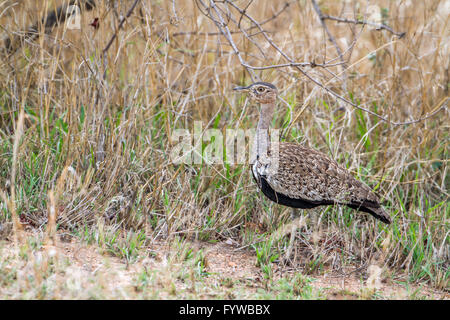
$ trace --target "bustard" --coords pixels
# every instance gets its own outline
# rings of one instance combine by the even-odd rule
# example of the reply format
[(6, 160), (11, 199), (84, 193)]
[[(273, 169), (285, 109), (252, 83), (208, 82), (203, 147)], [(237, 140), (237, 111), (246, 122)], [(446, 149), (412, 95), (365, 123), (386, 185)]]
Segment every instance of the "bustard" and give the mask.
[[(275, 107), (278, 90), (273, 84), (265, 82), (257, 82), (245, 87), (237, 87), (232, 90), (246, 91), (251, 99), (261, 104), (260, 116), (257, 128), (256, 145), (253, 149), (252, 159), (254, 160), (251, 170), (256, 183), (266, 197), (275, 202), (292, 208), (292, 219), (297, 216), (296, 208), (307, 209), (325, 205), (346, 205), (351, 208), (368, 213), (387, 224), (391, 223), (390, 217), (381, 206), (378, 197), (368, 186), (354, 178), (347, 170), (321, 152), (298, 144), (282, 142), (278, 144), (278, 155), (276, 168), (272, 168), (274, 155), (266, 157), (262, 154), (269, 150), (268, 145), (270, 144), (268, 131)], [(293, 239), (293, 233), (291, 233), (291, 242), (288, 252), (290, 256)]]

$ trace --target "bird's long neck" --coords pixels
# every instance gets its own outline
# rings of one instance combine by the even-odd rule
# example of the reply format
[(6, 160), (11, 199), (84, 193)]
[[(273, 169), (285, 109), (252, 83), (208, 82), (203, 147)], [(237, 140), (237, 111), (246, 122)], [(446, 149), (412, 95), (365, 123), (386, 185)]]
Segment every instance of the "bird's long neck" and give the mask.
[(275, 106), (275, 103), (269, 103), (267, 104), (261, 104), (260, 116), (257, 128), (259, 132), (259, 130), (268, 130), (272, 119)]
[(267, 153), (270, 147), (269, 129), (275, 107), (275, 102), (271, 103), (261, 104), (260, 116), (257, 128), (256, 137), (256, 159), (267, 156)]

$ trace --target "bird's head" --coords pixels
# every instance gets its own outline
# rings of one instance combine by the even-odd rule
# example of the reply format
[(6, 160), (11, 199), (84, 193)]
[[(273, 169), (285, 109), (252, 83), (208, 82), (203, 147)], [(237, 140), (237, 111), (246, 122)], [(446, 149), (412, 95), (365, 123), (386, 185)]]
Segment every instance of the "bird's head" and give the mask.
[(277, 88), (273, 84), (266, 82), (257, 82), (245, 87), (236, 87), (232, 90), (238, 91), (242, 91), (247, 92), (250, 98), (251, 99), (262, 104), (275, 103), (278, 92)]

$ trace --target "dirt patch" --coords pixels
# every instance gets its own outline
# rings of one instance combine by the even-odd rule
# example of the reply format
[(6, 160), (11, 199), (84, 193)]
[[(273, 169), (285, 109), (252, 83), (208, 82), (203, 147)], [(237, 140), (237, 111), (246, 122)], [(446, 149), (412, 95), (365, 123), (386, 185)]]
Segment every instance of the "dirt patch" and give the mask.
[[(181, 259), (176, 259), (178, 252), (174, 246), (164, 241), (157, 241), (142, 249), (138, 261), (130, 264), (123, 260), (109, 255), (96, 245), (88, 245), (75, 237), (69, 242), (59, 241), (55, 248), (58, 261), (54, 279), (45, 286), (54, 289), (61, 294), (50, 298), (67, 298), (71, 299), (88, 298), (135, 299), (146, 298), (223, 298), (227, 299), (242, 298), (267, 298), (271, 289), (260, 268), (256, 266), (256, 257), (251, 250), (236, 250), (236, 246), (223, 242), (213, 244), (202, 242), (195, 242), (186, 244), (194, 253), (203, 252), (203, 270), (205, 274), (200, 277), (194, 273), (199, 271), (194, 263), (188, 263)], [(325, 299), (408, 299), (412, 298), (449, 299), (449, 293), (437, 291), (425, 285), (408, 285), (408, 288), (392, 281), (381, 280), (376, 282), (375, 288), (371, 286), (368, 279), (363, 279), (357, 273), (345, 276), (327, 271), (320, 276), (308, 275), (311, 287), (321, 292), (321, 297)], [(3, 268), (16, 268), (23, 274), (29, 273), (36, 275), (36, 268), (37, 254), (31, 259), (21, 261), (11, 241), (6, 241), (0, 246)], [(274, 270), (272, 283), (285, 279), (290, 279), (302, 272), (291, 267), (284, 267), (279, 264), (271, 264)], [(21, 284), (5, 283), (0, 285), (0, 295), (11, 298), (22, 297), (19, 293), (15, 294), (14, 290), (20, 292), (33, 284)], [(266, 296), (258, 296), (256, 292), (264, 292)], [(61, 292), (68, 289), (68, 293)]]

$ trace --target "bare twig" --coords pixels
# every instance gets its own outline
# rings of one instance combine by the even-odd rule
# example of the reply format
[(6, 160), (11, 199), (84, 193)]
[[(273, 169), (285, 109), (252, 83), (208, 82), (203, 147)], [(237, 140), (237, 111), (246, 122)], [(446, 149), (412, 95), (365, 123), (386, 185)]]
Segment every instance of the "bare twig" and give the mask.
[[(217, 27), (225, 37), (233, 49), (239, 60), (241, 64), (245, 67), (246, 63), (242, 57), (241, 54), (233, 40), (229, 28), (225, 23), (223, 19), (221, 14), (217, 8), (214, 1), (210, 0), (210, 6), (206, 6), (202, 0), (197, 0), (197, 2), (200, 2), (205, 9), (209, 12), (205, 15), (210, 18), (216, 25)], [(254, 73), (251, 68), (246, 68), (253, 81), (257, 77)], [(218, 17), (216, 19), (211, 13), (212, 8)]]
[(329, 67), (334, 66), (342, 65), (342, 63), (328, 64), (318, 64), (313, 61), (311, 62), (296, 62), (281, 64), (272, 65), (259, 67), (247, 64), (243, 65), (247, 68), (255, 70), (263, 70), (280, 68), (289, 67), (306, 67), (308, 66), (312, 68), (318, 67), (325, 68)]
[[(104, 71), (102, 80), (104, 81), (106, 78), (106, 74), (107, 52), (110, 48), (113, 42), (116, 38), (118, 34), (118, 32), (122, 27), (127, 18), (129, 17), (140, 0), (135, 0), (133, 4), (130, 8), (126, 14), (121, 20), (118, 26), (116, 31), (110, 39), (106, 46), (105, 47), (102, 51), (104, 68)], [(98, 93), (96, 101), (96, 105), (98, 103), (99, 95)]]
[[(222, 33), (220, 32), (205, 32), (187, 31), (183, 31), (181, 32), (176, 32), (172, 34), (173, 37), (180, 36), (194, 35), (205, 36), (213, 36), (222, 35)], [(282, 8), (277, 12), (273, 14), (273, 16), (265, 20), (260, 23), (261, 26), (266, 24), (269, 22), (274, 20), (290, 6), (294, 1), (289, 1), (291, 2), (286, 2)], [(235, 34), (242, 33), (242, 30), (230, 30), (230, 34)], [(250, 31), (255, 28), (257, 27), (255, 26), (250, 26), (249, 28), (245, 29), (246, 32)]]
[(402, 39), (406, 34), (406, 32), (398, 32), (394, 30), (390, 27), (382, 23), (380, 24), (369, 21), (363, 20), (355, 20), (327, 15), (322, 15), (321, 19), (326, 20), (326, 19), (344, 23), (357, 24), (364, 25), (368, 25), (373, 27), (377, 30), (384, 30), (388, 31), (397, 36)]
[(103, 50), (103, 54), (105, 54), (109, 49), (113, 42), (117, 36), (118, 32), (122, 27), (127, 18), (129, 17), (140, 0), (135, 0), (133, 4), (130, 8), (127, 13), (121, 20), (116, 31), (108, 43)]
[(332, 42), (333, 46), (334, 46), (339, 57), (339, 58), (343, 64), (342, 66), (345, 70), (346, 66), (341, 48), (339, 47), (335, 39), (329, 30), (324, 20), (324, 16), (320, 8), (315, 0), (311, 0), (313, 5), (314, 9), (319, 17), (321, 23), (323, 28), (327, 34), (328, 38), (329, 41)]
[[(99, 81), (100, 83), (97, 88), (97, 92), (95, 100), (95, 107), (101, 99), (101, 88), (106, 80), (107, 64), (107, 52), (110, 48), (113, 42), (117, 37), (119, 31), (122, 27), (127, 18), (130, 16), (140, 0), (135, 0), (134, 2), (126, 14), (121, 20), (115, 32), (105, 47), (102, 52), (103, 67), (104, 69), (102, 77)], [(104, 147), (104, 142), (105, 140), (103, 130), (103, 123), (100, 123), (99, 132), (100, 130), (100, 137), (99, 142), (97, 146), (96, 156), (98, 161), (103, 161), (105, 156)], [(103, 106), (101, 109), (104, 110)]]
[(173, 19), (175, 24), (178, 23), (178, 19), (179, 20), (178, 16), (176, 12), (176, 7), (175, 0), (172, 0), (172, 5)]
[[(197, 0), (196, 2), (202, 12), (216, 24), (220, 32), (226, 39), (233, 49), (239, 60), (242, 66), (244, 66), (253, 80), (257, 77), (252, 70), (264, 70), (276, 68), (301, 66), (320, 67), (326, 67), (326, 65), (313, 62), (296, 62), (292, 60), (287, 64), (282, 64), (260, 67), (252, 66), (243, 59), (241, 53), (232, 39), (231, 32), (225, 23), (220, 11), (213, 0), (210, 0), (208, 7), (202, 0)], [(241, 29), (239, 33), (243, 33), (245, 37), (254, 43), (250, 38), (246, 31), (257, 27), (263, 35), (267, 37), (266, 31), (262, 29), (261, 24), (257, 23), (245, 30)], [(248, 15), (245, 11), (240, 9), (237, 6), (231, 5), (235, 8), (237, 8), (242, 17), (248, 17)], [(263, 51), (256, 42), (255, 44), (264, 55)], [(283, 10), (289, 6), (287, 3), (283, 8)], [(212, 15), (211, 9), (216, 13)], [(278, 16), (281, 10), (274, 16)], [(240, 22), (233, 21), (238, 25)]]

